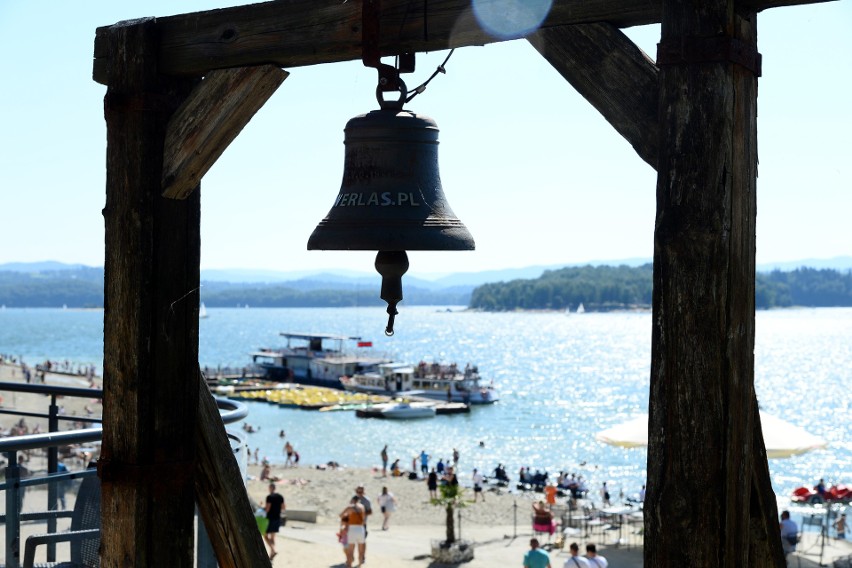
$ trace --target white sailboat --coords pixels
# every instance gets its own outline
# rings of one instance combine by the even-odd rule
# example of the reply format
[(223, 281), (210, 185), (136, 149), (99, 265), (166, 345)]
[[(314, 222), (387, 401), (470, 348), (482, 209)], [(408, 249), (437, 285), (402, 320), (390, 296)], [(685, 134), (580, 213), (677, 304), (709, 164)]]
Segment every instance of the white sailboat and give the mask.
[(577, 314), (581, 314), (585, 312), (585, 309), (583, 303), (581, 302), (578, 306), (576, 312)]
[(199, 318), (201, 319), (208, 318), (208, 315), (205, 304), (203, 302), (200, 304), (199, 313)]

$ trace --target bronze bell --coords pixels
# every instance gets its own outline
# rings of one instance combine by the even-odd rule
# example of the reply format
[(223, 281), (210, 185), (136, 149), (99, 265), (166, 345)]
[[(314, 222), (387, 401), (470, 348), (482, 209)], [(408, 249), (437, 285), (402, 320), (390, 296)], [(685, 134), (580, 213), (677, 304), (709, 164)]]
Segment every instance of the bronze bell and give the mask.
[(388, 304), (389, 318), (385, 333), (392, 336), (397, 303), (403, 299), (401, 278), (408, 268), (407, 250), (471, 250), (475, 248), (473, 237), (451, 209), (444, 195), (438, 170), (438, 128), (433, 119), (401, 109), (405, 93), (404, 83), (400, 81), (403, 97), (396, 103), (388, 103), (379, 98), (381, 109), (352, 118), (345, 127), (345, 158), (342, 185), (332, 208), (312, 233), (308, 242), (307, 250), (379, 250), (374, 265), (383, 278), (381, 296)]
[(444, 195), (438, 169), (438, 127), (433, 119), (404, 110), (391, 108), (384, 108), (350, 119), (345, 128), (345, 158), (342, 185), (331, 209), (309, 237), (307, 250), (366, 250), (389, 251), (422, 250), (474, 250), (474, 240), (464, 224), (455, 216)]

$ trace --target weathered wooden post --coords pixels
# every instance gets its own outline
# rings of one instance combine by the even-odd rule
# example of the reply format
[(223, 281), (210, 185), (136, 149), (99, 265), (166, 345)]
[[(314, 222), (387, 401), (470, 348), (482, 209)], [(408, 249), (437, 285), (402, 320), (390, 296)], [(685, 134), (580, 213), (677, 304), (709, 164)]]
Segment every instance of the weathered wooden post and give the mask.
[(753, 381), (756, 185), (756, 95), (760, 61), (756, 48), (756, 18), (754, 13), (739, 16), (733, 1), (722, 0), (700, 3), (664, 0), (658, 62), (660, 69), (660, 133), (654, 261), (653, 325), (646, 524), (645, 566), (682, 566), (714, 568), (748, 566), (783, 566), (775, 512), (760, 430)]
[(154, 18), (118, 23), (108, 33), (109, 62), (105, 111), (107, 126), (107, 194), (104, 212), (106, 233), (104, 343), (104, 432), (99, 474), (103, 485), (102, 566), (116, 568), (166, 566), (173, 568), (193, 567), (193, 521), (195, 501), (193, 487), (194, 446), (198, 399), (198, 303), (200, 236), (200, 192), (196, 191), (184, 201), (161, 198), (163, 150), (167, 122), (196, 80), (169, 78), (158, 74), (158, 31)]

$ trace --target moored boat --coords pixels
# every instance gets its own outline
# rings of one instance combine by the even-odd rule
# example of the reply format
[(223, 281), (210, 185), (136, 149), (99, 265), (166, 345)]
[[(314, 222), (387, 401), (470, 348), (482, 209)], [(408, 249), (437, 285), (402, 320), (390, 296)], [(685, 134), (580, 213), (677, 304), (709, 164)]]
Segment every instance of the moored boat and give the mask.
[(412, 391), (416, 391), (419, 397), (450, 402), (461, 402), (467, 404), (491, 404), (500, 399), (492, 384), (486, 385), (482, 383), (477, 367), (468, 366), (463, 370), (459, 370), (455, 364), (447, 365), (422, 362), (416, 366), (406, 364), (389, 362), (379, 364), (375, 371), (344, 376), (340, 380), (345, 390), (390, 396)]
[(414, 405), (405, 401), (389, 404), (381, 410), (382, 417), (392, 419), (409, 419), (432, 418), (436, 415), (436, 410), (434, 406), (420, 405)]
[(437, 415), (436, 403), (429, 401), (412, 402), (406, 399), (398, 399), (390, 402), (375, 404), (365, 408), (356, 410), (356, 416), (362, 418), (379, 418), (400, 420), (413, 419), (433, 418)]
[(264, 348), (251, 354), (255, 368), (268, 380), (342, 389), (340, 377), (374, 371), (380, 363), (388, 362), (388, 359), (370, 354), (360, 354), (344, 348), (347, 343), (354, 343), (358, 347), (369, 347), (372, 343), (361, 341), (360, 337), (326, 334), (291, 333), (285, 332), (280, 334), (287, 340), (286, 346), (279, 348)]

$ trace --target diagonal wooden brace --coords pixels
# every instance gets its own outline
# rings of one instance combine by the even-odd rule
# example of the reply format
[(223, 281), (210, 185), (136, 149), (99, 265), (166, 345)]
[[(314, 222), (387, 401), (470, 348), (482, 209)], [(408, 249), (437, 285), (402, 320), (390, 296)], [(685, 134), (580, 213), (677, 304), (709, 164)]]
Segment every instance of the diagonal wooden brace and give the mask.
[(196, 87), (169, 121), (164, 144), (162, 178), (163, 198), (185, 199), (198, 185), (202, 178), (231, 143), (288, 76), (287, 72), (273, 65), (211, 71)]
[(218, 408), (202, 374), (199, 369), (196, 379), (199, 383), (198, 420), (195, 432), (196, 441), (197, 465), (194, 477), (194, 486), (199, 510), (221, 568), (266, 567), (272, 566), (255, 521), (243, 480), (229, 443)]

